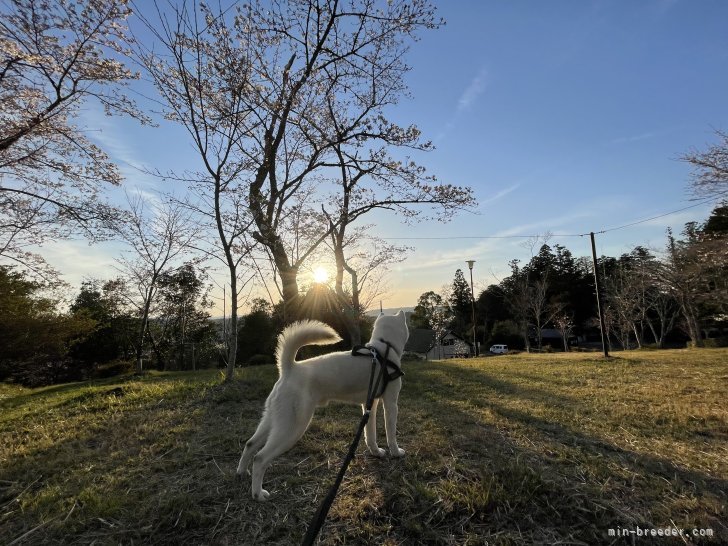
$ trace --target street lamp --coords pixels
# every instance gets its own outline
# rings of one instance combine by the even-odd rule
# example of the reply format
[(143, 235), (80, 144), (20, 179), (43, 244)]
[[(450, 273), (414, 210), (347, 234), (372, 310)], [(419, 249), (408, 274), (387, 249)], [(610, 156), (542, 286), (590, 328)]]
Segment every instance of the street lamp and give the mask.
[(474, 298), (473, 275), (473, 266), (476, 260), (467, 260), (466, 262), (470, 271), (471, 285), (471, 299), (472, 313), (473, 335), (473, 345), (474, 355), (478, 357), (478, 349), (476, 339), (476, 328), (475, 315)]

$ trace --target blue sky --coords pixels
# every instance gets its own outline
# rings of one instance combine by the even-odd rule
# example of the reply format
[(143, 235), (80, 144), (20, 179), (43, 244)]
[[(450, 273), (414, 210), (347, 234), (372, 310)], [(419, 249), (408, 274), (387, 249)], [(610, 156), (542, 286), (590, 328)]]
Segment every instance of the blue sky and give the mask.
[[(406, 227), (390, 216), (378, 215), (375, 231), (386, 237), (448, 237), (583, 233), (618, 226), (692, 205), (688, 183), (690, 168), (677, 158), (691, 148), (702, 149), (715, 140), (714, 129), (728, 130), (728, 2), (700, 0), (582, 1), (462, 1), (438, 2), (439, 13), (448, 22), (443, 28), (423, 34), (407, 56), (412, 70), (407, 77), (412, 96), (387, 113), (402, 125), (417, 124), (437, 150), (415, 157), (443, 182), (472, 186), (478, 201), (477, 213), (464, 214), (444, 226), (435, 222)], [(531, 257), (522, 239), (397, 240), (416, 249), (391, 272), (384, 307), (413, 306), (421, 293), (450, 283), (457, 268), (466, 269), (465, 260), (476, 259), (474, 274), (477, 290), (506, 276), (508, 259)], [(119, 161), (128, 179), (127, 185), (148, 193), (169, 188), (129, 167), (144, 164), (164, 169), (185, 165), (192, 155), (185, 135), (177, 127), (140, 128), (130, 122), (106, 118), (91, 111), (86, 113), (86, 123), (102, 129), (93, 136)], [(679, 232), (685, 221), (705, 219), (712, 206), (707, 204), (638, 225), (597, 236), (599, 254), (619, 255), (637, 244), (662, 248), (668, 225)], [(47, 247), (43, 252), (71, 283), (78, 284), (83, 276), (112, 277), (113, 257), (119, 247), (64, 242)], [(577, 256), (590, 254), (588, 237), (553, 237), (549, 242), (565, 245)]]

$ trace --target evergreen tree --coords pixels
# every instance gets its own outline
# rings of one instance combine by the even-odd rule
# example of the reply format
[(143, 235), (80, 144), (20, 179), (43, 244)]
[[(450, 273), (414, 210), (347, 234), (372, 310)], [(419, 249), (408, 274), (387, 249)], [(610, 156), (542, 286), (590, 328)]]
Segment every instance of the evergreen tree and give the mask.
[(274, 326), (273, 308), (269, 302), (261, 298), (257, 298), (252, 301), (251, 311), (242, 317), (242, 324), (238, 332), (238, 360), (241, 364), (250, 363), (251, 358), (257, 355), (265, 355), (269, 363), (273, 364), (277, 332)]
[(94, 321), (95, 325), (94, 329), (87, 338), (76, 344), (71, 351), (71, 356), (76, 359), (91, 364), (108, 362), (128, 355), (129, 346), (128, 342), (131, 317), (126, 315), (117, 308), (118, 301), (108, 297), (107, 285), (100, 286), (100, 281), (95, 279), (83, 281), (80, 291), (70, 309), (77, 318), (86, 317)]
[(456, 269), (455, 276), (452, 285), (449, 300), (450, 307), (454, 316), (452, 327), (457, 334), (466, 339), (472, 338), (472, 325), (473, 302), (471, 288), (468, 282), (467, 282), (461, 269)]

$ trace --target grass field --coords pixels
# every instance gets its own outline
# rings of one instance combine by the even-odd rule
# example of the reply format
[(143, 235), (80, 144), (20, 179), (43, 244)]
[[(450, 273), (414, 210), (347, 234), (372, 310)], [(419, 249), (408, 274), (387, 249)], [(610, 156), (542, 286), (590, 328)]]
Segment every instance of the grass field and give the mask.
[[(728, 543), (728, 349), (622, 352), (607, 361), (594, 354), (519, 355), (469, 360), (407, 364), (400, 404), (399, 444), (408, 452), (404, 459), (377, 460), (365, 455), (362, 443), (321, 533), (322, 544), (619, 544)], [(332, 482), (358, 424), (359, 412), (356, 407), (335, 405), (320, 409), (302, 441), (269, 469), (264, 485), (273, 495), (267, 504), (251, 500), (249, 479), (236, 480), (235, 469), (242, 445), (256, 426), (264, 400), (277, 376), (274, 366), (242, 369), (231, 384), (221, 384), (219, 372), (153, 374), (30, 390), (0, 383), (0, 544), (294, 544), (300, 542), (313, 513)], [(684, 530), (691, 536), (672, 538), (609, 537), (609, 530), (673, 528)], [(693, 529), (711, 529), (713, 538), (692, 537)]]

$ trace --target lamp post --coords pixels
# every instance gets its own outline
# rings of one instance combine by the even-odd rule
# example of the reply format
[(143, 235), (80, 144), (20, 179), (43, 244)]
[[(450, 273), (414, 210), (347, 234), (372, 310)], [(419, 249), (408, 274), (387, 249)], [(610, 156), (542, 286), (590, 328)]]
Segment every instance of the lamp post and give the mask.
[(471, 302), (472, 312), (473, 344), (474, 356), (478, 356), (478, 349), (476, 339), (476, 327), (475, 316), (474, 297), (473, 274), (473, 266), (476, 260), (467, 260), (466, 262), (470, 271), (471, 285)]

